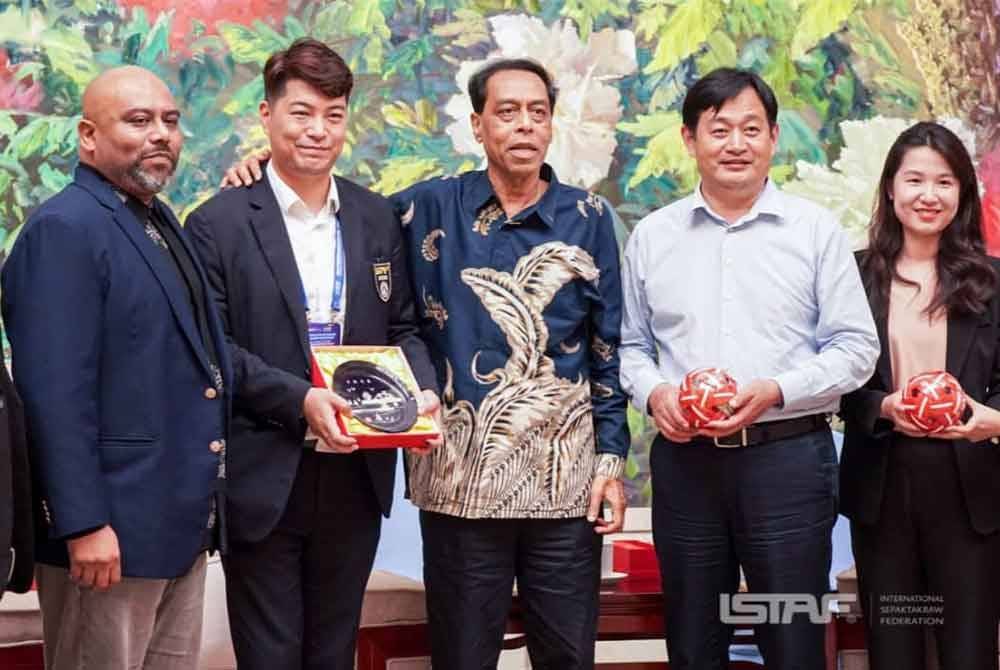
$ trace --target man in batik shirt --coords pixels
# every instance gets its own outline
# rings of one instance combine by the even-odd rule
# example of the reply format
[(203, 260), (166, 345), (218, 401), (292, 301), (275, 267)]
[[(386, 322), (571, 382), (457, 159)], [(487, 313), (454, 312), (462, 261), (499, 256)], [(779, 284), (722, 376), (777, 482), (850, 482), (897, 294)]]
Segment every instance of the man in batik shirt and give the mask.
[[(592, 668), (596, 630), (602, 534), (620, 530), (625, 506), (621, 477), (629, 441), (625, 397), (620, 389), (618, 348), (621, 313), (619, 254), (611, 209), (600, 197), (560, 183), (544, 159), (551, 137), (555, 91), (547, 71), (532, 60), (506, 60), (489, 63), (469, 80), (473, 132), (486, 150), (488, 169), (422, 182), (392, 197), (409, 243), (414, 289), (422, 316), (422, 332), (437, 366), (445, 400), (445, 446), (424, 456), (408, 455), (410, 497), (421, 510), (425, 579), (434, 668), (448, 670), (495, 667), (499, 655), (515, 577), (527, 624), (528, 648), (533, 668), (560, 670)], [(602, 501), (610, 503), (613, 518), (606, 522), (600, 513)]]

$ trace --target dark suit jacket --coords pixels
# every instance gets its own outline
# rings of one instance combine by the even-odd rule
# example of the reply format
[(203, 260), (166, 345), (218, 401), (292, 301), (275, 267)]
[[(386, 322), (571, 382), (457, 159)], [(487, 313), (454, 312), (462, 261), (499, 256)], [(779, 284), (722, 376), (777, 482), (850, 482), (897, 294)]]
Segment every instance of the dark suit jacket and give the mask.
[[(222, 191), (189, 215), (185, 227), (206, 268), (230, 344), (236, 379), (228, 488), (230, 534), (233, 539), (250, 542), (262, 539), (273, 529), (284, 509), (301, 457), (306, 426), (302, 417), (303, 400), (310, 387), (310, 352), (301, 281), (281, 211), (266, 177), (250, 187)], [(419, 339), (405, 253), (398, 223), (386, 199), (338, 176), (339, 212), (345, 249), (347, 287), (344, 344), (401, 345), (422, 388), (436, 388), (435, 376), (424, 343)], [(388, 515), (392, 503), (396, 450), (378, 449), (365, 453), (368, 470), (383, 513)], [(380, 263), (391, 263), (391, 296), (387, 302), (379, 298), (372, 267)]]
[(25, 592), (31, 585), (33, 573), (33, 529), (31, 505), (31, 478), (28, 462), (23, 410), (23, 406), (4, 365), (0, 365), (0, 595), (6, 590)]
[[(206, 393), (214, 384), (209, 358), (196, 325), (187, 289), (165, 253), (148, 238), (142, 225), (100, 174), (83, 166), (77, 169), (74, 182), (46, 202), (29, 218), (2, 270), (3, 312), (12, 348), (14, 380), (24, 402), (36, 495), (37, 559), (44, 563), (66, 566), (68, 561), (64, 538), (109, 524), (117, 534), (124, 576), (172, 579), (187, 572), (203, 546), (212, 498), (218, 494), (219, 455), (209, 445), (226, 437), (227, 394)], [(225, 352), (225, 341), (217, 316), (209, 314), (209, 329), (218, 352)], [(176, 220), (166, 206), (156, 201), (159, 214), (181, 234)], [(222, 376), (228, 386), (232, 370), (222, 355)]]
[[(845, 422), (845, 434), (840, 467), (841, 513), (855, 521), (873, 525), (879, 518), (888, 459), (893, 433), (891, 423), (880, 418), (882, 399), (892, 391), (892, 375), (886, 319), (877, 319), (876, 323), (881, 344), (881, 353), (874, 376), (864, 387), (842, 398), (841, 415)], [(973, 399), (1000, 410), (1000, 292), (996, 292), (985, 313), (979, 316), (949, 316), (947, 326), (946, 370), (958, 379), (965, 392)], [(991, 533), (1000, 528), (1000, 448), (988, 442), (975, 444), (964, 441), (942, 442), (941, 447), (954, 449), (971, 528), (982, 534)], [(993, 260), (994, 267), (1000, 272), (1000, 260)]]

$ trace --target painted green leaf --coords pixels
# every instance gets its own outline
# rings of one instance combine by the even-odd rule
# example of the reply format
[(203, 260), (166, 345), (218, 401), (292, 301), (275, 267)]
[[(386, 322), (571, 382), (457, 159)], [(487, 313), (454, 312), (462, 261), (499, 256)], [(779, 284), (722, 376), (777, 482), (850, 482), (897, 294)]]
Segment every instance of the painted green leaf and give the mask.
[(404, 102), (398, 101), (382, 107), (381, 111), (386, 123), (395, 127), (411, 129), (425, 135), (430, 135), (436, 131), (438, 123), (438, 118), (436, 109), (432, 103), (425, 99), (421, 99), (411, 106)]
[(649, 74), (674, 68), (685, 58), (691, 55), (705, 42), (722, 20), (722, 0), (686, 0), (677, 7), (670, 16), (666, 25), (658, 35), (658, 43), (652, 60), (644, 69), (644, 73)]
[(48, 136), (50, 124), (46, 117), (39, 117), (32, 120), (18, 131), (7, 146), (5, 153), (16, 160), (24, 160), (38, 153), (46, 143)]
[(640, 38), (648, 40), (657, 36), (667, 23), (667, 19), (670, 7), (668, 3), (657, 0), (651, 2), (647, 2), (637, 16), (635, 23), (635, 29), (637, 34)]
[(572, 19), (577, 24), (581, 40), (586, 41), (593, 29), (596, 21), (606, 15), (613, 17), (622, 17), (628, 15), (628, 3), (620, 0), (566, 0), (560, 12), (562, 16)]
[(55, 193), (60, 191), (72, 181), (72, 176), (68, 174), (60, 172), (51, 167), (48, 163), (43, 163), (38, 167), (38, 172), (42, 185), (51, 192)]
[[(21, 222), (12, 230), (4, 241), (3, 246), (3, 250), (4, 258), (8, 256), (22, 229), (24, 224)], [(15, 214), (20, 218), (20, 211)]]
[(816, 133), (806, 122), (802, 115), (795, 110), (781, 109), (778, 115), (778, 122), (780, 130), (776, 155), (776, 160), (794, 165), (796, 160), (804, 160), (810, 163), (825, 164), (827, 159), (824, 149)]
[(696, 164), (688, 155), (681, 133), (682, 121), (680, 114), (676, 112), (659, 112), (655, 114), (641, 116), (634, 122), (619, 123), (618, 129), (638, 137), (649, 137), (644, 147), (636, 148), (636, 154), (642, 156), (628, 184), (629, 188), (633, 188), (649, 177), (656, 177), (668, 173), (676, 177), (682, 190), (689, 190), (697, 183), (698, 177)]
[(624, 474), (627, 479), (634, 479), (639, 474), (640, 468), (633, 454), (630, 453), (625, 463)]
[(47, 56), (52, 69), (66, 76), (82, 89), (97, 73), (91, 48), (83, 32), (60, 25), (56, 25), (46, 29), (42, 33), (40, 39), (41, 44)]
[(645, 430), (645, 419), (630, 403), (627, 408), (627, 418), (630, 434), (634, 436), (640, 435)]
[(807, 0), (803, 3), (804, 8), (791, 45), (791, 58), (798, 59), (825, 37), (840, 29), (841, 25), (849, 18), (855, 6), (855, 0)]
[(351, 10), (347, 25), (350, 34), (357, 36), (365, 35), (387, 39), (392, 35), (377, 0), (353, 0), (350, 4)]
[(159, 58), (169, 52), (168, 38), (169, 39), (172, 14), (168, 12), (160, 13), (155, 23), (145, 37), (136, 59), (136, 64), (149, 69), (153, 69)]
[(378, 181), (372, 186), (375, 191), (385, 194), (395, 193), (421, 180), (441, 173), (441, 168), (436, 158), (430, 158), (410, 156), (396, 156), (385, 159)]
[(301, 22), (295, 17), (291, 15), (287, 15), (284, 20), (285, 34), (290, 41), (307, 36), (308, 32)]
[(17, 124), (12, 117), (11, 112), (3, 109), (0, 113), (0, 137), (8, 137), (16, 133), (18, 128)]
[(708, 72), (716, 68), (726, 66), (730, 67), (734, 66), (738, 57), (737, 46), (728, 35), (718, 29), (711, 33), (707, 41), (707, 51), (697, 60), (699, 72)]
[(255, 21), (251, 28), (237, 23), (221, 22), (216, 25), (217, 29), (229, 48), (233, 58), (238, 63), (252, 63), (263, 65), (273, 52), (286, 48), (291, 41), (277, 33), (261, 21)]
[(91, 16), (97, 13), (98, 9), (98, 0), (73, 0), (73, 6), (84, 15)]
[(426, 35), (419, 38), (410, 39), (402, 44), (388, 55), (383, 74), (383, 78), (387, 79), (394, 73), (410, 77), (414, 75), (413, 68), (431, 55), (434, 51), (431, 35)]
[(251, 113), (258, 108), (259, 104), (264, 98), (264, 85), (263, 78), (258, 76), (240, 88), (226, 104), (223, 108), (224, 113), (236, 116), (240, 116)]
[(465, 48), (489, 41), (490, 37), (487, 22), (484, 16), (473, 10), (465, 8), (456, 10), (454, 20), (448, 23), (436, 25), (432, 30), (433, 34), (444, 39), (450, 44), (459, 47)]

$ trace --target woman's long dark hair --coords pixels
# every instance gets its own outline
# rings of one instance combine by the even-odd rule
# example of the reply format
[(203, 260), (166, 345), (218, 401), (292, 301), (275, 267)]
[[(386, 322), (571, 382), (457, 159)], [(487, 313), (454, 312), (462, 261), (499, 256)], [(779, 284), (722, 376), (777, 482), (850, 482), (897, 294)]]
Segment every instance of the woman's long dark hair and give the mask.
[(875, 317), (887, 319), (891, 284), (893, 280), (912, 285), (916, 283), (897, 274), (896, 264), (903, 246), (903, 228), (895, 213), (891, 196), (893, 181), (907, 151), (919, 147), (928, 147), (940, 154), (950, 167), (960, 186), (959, 204), (954, 220), (942, 231), (936, 263), (938, 281), (936, 290), (925, 313), (931, 316), (943, 308), (950, 314), (979, 314), (984, 311), (996, 287), (998, 278), (986, 254), (981, 227), (981, 205), (975, 168), (963, 142), (951, 131), (938, 123), (920, 122), (904, 131), (897, 139), (889, 151), (880, 180), (869, 235), (868, 249), (861, 264), (861, 274)]

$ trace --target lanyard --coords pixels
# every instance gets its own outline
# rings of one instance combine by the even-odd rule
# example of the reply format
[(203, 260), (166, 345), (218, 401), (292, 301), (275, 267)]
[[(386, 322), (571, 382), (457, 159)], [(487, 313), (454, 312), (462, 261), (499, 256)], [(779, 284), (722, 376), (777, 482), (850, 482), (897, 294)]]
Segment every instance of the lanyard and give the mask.
[[(340, 312), (342, 303), (346, 278), (346, 262), (341, 233), (339, 218), (334, 216), (333, 225), (334, 265), (334, 275), (333, 290), (331, 298), (331, 314)], [(303, 303), (308, 314), (309, 304), (306, 290), (300, 276)]]

